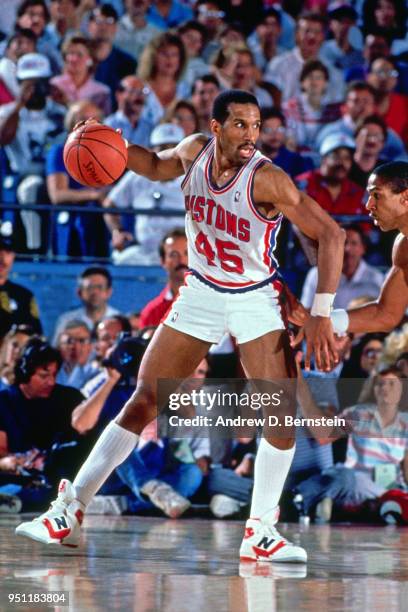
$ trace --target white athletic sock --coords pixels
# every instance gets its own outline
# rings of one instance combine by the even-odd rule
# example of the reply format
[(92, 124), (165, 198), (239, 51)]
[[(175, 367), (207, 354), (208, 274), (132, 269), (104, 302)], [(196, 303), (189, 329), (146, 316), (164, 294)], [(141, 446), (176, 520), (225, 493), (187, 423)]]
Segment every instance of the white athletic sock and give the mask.
[(264, 515), (272, 510), (277, 508), (284, 484), (292, 462), (295, 450), (295, 445), (291, 448), (287, 450), (281, 450), (269, 444), (265, 438), (261, 438), (255, 462), (254, 471), (254, 484), (252, 498), (250, 517), (259, 519)]
[(81, 503), (87, 506), (96, 493), (114, 469), (124, 461), (135, 447), (139, 438), (138, 435), (124, 428), (113, 421), (104, 429), (88, 457), (80, 469), (73, 483), (77, 498)]

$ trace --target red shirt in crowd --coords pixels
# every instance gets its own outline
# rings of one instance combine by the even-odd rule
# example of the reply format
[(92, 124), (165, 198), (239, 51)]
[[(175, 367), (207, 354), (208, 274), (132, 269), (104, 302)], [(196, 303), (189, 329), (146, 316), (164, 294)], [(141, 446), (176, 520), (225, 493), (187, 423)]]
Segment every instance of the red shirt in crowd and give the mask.
[(327, 187), (326, 179), (321, 175), (320, 170), (314, 170), (302, 174), (296, 177), (296, 182), (300, 190), (304, 191), (311, 197), (316, 200), (321, 207), (331, 215), (343, 214), (347, 215), (354, 214), (366, 214), (363, 201), (365, 193), (364, 189), (347, 178), (342, 183), (340, 193), (334, 202), (330, 192)]
[(401, 137), (406, 145), (408, 142), (408, 96), (393, 92), (390, 95), (390, 100), (388, 109), (383, 118), (389, 128), (391, 128)]
[(141, 329), (148, 326), (158, 326), (163, 318), (167, 313), (174, 301), (174, 297), (169, 285), (167, 285), (157, 297), (148, 302), (141, 312), (139, 325)]

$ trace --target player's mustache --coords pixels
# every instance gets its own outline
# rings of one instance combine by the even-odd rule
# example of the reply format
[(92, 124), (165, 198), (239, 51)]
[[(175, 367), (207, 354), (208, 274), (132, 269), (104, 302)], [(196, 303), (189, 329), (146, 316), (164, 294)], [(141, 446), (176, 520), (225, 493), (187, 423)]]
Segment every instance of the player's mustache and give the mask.
[(239, 146), (240, 150), (242, 148), (252, 147), (250, 148), (255, 148), (255, 143), (249, 141), (244, 143)]

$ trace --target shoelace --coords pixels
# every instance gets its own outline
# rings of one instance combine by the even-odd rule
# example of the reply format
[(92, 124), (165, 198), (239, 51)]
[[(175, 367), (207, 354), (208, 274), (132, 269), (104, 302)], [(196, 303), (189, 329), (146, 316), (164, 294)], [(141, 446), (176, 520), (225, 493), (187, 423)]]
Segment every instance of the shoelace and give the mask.
[(60, 513), (66, 515), (67, 507), (67, 503), (57, 498), (55, 501), (51, 502), (50, 508), (44, 513), (38, 517), (37, 517), (33, 520), (38, 521), (42, 521), (44, 516), (48, 515), (51, 511), (56, 513)]
[(282, 536), (276, 528), (275, 526), (271, 525), (263, 524), (263, 528), (266, 534), (276, 539), (278, 539), (283, 541), (288, 544), (292, 544), (292, 542), (291, 542)]

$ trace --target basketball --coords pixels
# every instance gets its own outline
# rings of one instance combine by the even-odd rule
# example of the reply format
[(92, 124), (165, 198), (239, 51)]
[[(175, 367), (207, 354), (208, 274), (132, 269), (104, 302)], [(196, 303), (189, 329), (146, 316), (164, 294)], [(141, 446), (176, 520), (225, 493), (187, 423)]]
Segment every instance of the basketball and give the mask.
[(125, 171), (128, 157), (124, 140), (113, 128), (100, 124), (91, 124), (80, 126), (70, 134), (65, 144), (63, 154), (65, 167), (72, 178), (84, 186), (99, 187), (111, 184), (117, 180)]

